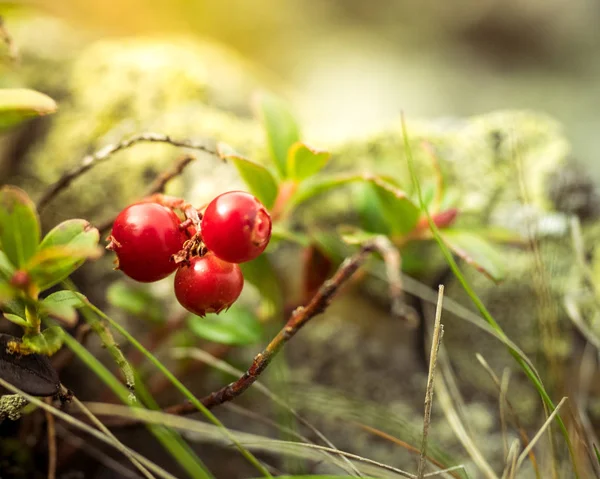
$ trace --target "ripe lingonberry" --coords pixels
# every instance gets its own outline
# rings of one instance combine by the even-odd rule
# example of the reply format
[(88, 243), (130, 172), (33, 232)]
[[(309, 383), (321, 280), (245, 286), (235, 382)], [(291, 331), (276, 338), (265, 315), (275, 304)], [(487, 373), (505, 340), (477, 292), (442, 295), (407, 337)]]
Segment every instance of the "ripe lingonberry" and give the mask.
[(180, 251), (188, 238), (185, 232), (179, 228), (181, 221), (174, 211), (156, 203), (138, 203), (128, 207), (121, 212), (115, 220), (107, 248), (113, 250), (117, 255), (118, 261), (117, 268), (133, 279), (140, 282), (154, 282), (166, 277), (176, 270), (177, 265), (171, 260), (171, 256)]
[(239, 265), (221, 260), (210, 252), (203, 256), (196, 256), (191, 258), (188, 265), (181, 265), (177, 271), (174, 282), (175, 294), (180, 304), (189, 311), (200, 316), (204, 316), (208, 313), (218, 313), (232, 305), (240, 295), (244, 282), (243, 276)]
[(261, 254), (267, 246), (271, 235), (271, 219), (269, 213), (259, 200), (250, 194), (242, 191), (233, 191), (222, 194), (211, 201), (204, 212), (201, 225), (201, 235), (206, 247), (218, 257), (232, 263), (241, 263), (252, 260)]

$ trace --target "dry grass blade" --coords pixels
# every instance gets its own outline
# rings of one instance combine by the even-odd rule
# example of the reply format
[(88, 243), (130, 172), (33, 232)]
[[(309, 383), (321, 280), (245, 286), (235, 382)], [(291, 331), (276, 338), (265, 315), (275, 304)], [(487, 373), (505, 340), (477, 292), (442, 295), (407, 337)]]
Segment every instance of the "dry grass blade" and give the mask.
[(565, 403), (568, 398), (567, 397), (563, 397), (554, 410), (548, 417), (543, 425), (533, 438), (525, 450), (522, 452), (517, 461), (515, 472), (516, 473), (526, 458), (530, 450), (534, 447), (537, 442), (542, 436), (551, 423), (551, 422), (558, 413), (563, 404)]
[[(526, 448), (530, 442), (527, 434), (525, 430), (522, 426), (513, 406), (509, 398), (505, 396), (506, 405), (508, 406), (508, 410), (510, 414), (510, 418), (514, 426), (518, 431), (521, 438), (522, 447)], [(490, 376), (498, 389), (498, 392), (502, 390), (501, 381), (481, 354), (476, 353), (476, 358)], [(530, 450), (529, 457), (533, 467), (537, 479), (541, 478), (536, 458), (533, 450)]]
[(431, 412), (433, 400), (434, 380), (438, 354), (443, 334), (443, 327), (441, 323), (441, 318), (443, 302), (444, 286), (440, 284), (436, 310), (434, 327), (431, 351), (426, 393), (425, 398), (425, 408), (423, 426), (423, 434), (421, 446), (417, 477), (423, 479), (426, 462), (427, 442), (431, 418)]
[[(436, 390), (439, 404), (442, 408), (448, 422), (454, 433), (484, 477), (488, 479), (497, 479), (498, 477), (489, 464), (470, 436), (455, 409), (443, 375), (436, 378)], [(443, 356), (440, 356), (440, 365), (443, 373), (448, 374)]]
[(518, 457), (520, 441), (516, 439), (511, 443), (510, 448), (506, 457), (506, 466), (501, 479), (513, 479), (515, 475), (516, 471), (516, 462)]
[[(25, 393), (0, 377), (0, 386), (4, 387), (15, 394), (18, 394), (25, 398), (28, 402), (46, 411), (50, 412), (67, 423), (87, 433), (106, 444), (113, 447), (123, 453), (127, 457), (131, 456), (148, 469), (153, 471), (157, 475), (166, 479), (178, 479), (140, 454), (129, 448), (114, 438), (107, 435), (89, 426), (81, 421), (46, 403), (35, 397)], [(135, 409), (131, 408), (129, 414), (135, 414)]]
[(510, 378), (510, 370), (506, 367), (503, 373), (501, 382), (500, 386), (499, 403), (499, 412), (501, 425), (503, 445), (504, 451), (504, 457), (508, 458), (509, 449), (508, 448), (507, 430), (505, 408), (508, 386)]
[[(420, 450), (417, 448), (393, 436), (373, 427), (360, 423), (356, 422), (357, 425), (367, 431), (382, 438), (400, 446), (413, 453), (420, 454)], [(452, 473), (452, 472), (463, 469), (464, 471), (464, 466), (462, 465), (453, 466), (445, 469), (443, 464), (431, 457), (426, 455), (427, 460), (431, 463), (440, 468), (440, 469), (458, 479), (460, 476)], [(432, 473), (424, 474), (424, 477), (428, 477)]]
[[(54, 417), (49, 411), (45, 411), (46, 421), (47, 426), (48, 448), (48, 470), (47, 479), (55, 479), (56, 477), (57, 449), (56, 434)], [(46, 402), (51, 405), (52, 398), (46, 398)]]

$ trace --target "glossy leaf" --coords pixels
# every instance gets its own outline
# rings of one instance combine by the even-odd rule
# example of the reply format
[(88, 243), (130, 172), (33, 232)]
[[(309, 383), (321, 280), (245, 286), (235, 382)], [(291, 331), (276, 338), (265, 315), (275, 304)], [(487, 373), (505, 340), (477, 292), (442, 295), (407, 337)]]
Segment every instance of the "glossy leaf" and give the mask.
[(56, 102), (51, 98), (46, 95), (36, 91), (27, 89), (0, 89), (0, 131), (6, 129), (32, 117), (44, 115), (55, 112), (57, 108)]
[(256, 316), (248, 309), (234, 304), (229, 310), (218, 315), (213, 315), (204, 318), (194, 315), (190, 315), (187, 320), (188, 328), (196, 335), (206, 340), (218, 343), (230, 345), (242, 345), (255, 344), (261, 340), (263, 330), (262, 325)]
[(18, 268), (22, 267), (34, 255), (40, 240), (40, 224), (34, 204), (24, 191), (16, 187), (7, 185), (0, 188), (0, 247), (12, 265)]
[(36, 281), (41, 290), (46, 289), (65, 279), (84, 263), (86, 259), (92, 259), (100, 256), (101, 251), (98, 247), (99, 237), (99, 231), (84, 219), (71, 219), (61, 223), (46, 234), (40, 245), (40, 249), (31, 263), (38, 263), (42, 269), (47, 267), (47, 271), (40, 272), (38, 267), (36, 273)]
[(75, 326), (77, 322), (77, 314), (75, 309), (85, 306), (86, 299), (84, 295), (71, 291), (66, 290), (53, 293), (40, 302), (39, 313), (44, 317), (50, 317), (62, 321), (66, 326), (71, 327)]
[(7, 281), (11, 279), (13, 274), (16, 270), (4, 252), (0, 250), (0, 279)]
[(29, 334), (22, 337), (22, 348), (31, 353), (36, 353), (51, 356), (61, 348), (63, 343), (65, 332), (60, 326), (52, 326), (37, 334)]
[(165, 322), (165, 315), (163, 305), (145, 286), (134, 284), (124, 281), (116, 281), (109, 286), (107, 293), (107, 300), (114, 306), (132, 315), (158, 323)]
[(314, 149), (301, 142), (296, 142), (289, 150), (287, 160), (288, 176), (301, 181), (314, 175), (320, 171), (327, 163), (331, 157), (331, 153)]
[(293, 116), (287, 106), (283, 101), (271, 94), (264, 92), (256, 96), (255, 102), (255, 106), (257, 114), (264, 126), (267, 136), (267, 141), (271, 157), (281, 178), (288, 178), (287, 165), (287, 156), (289, 148), (300, 139), (299, 128)]
[(378, 200), (378, 206), (384, 219), (389, 226), (392, 234), (406, 234), (413, 230), (417, 223), (420, 215), (420, 208), (409, 198), (407, 194), (393, 185), (380, 178), (375, 177), (368, 180), (372, 187)]
[(237, 155), (227, 155), (223, 157), (234, 164), (242, 179), (248, 187), (249, 191), (261, 201), (268, 209), (272, 208), (276, 198), (278, 189), (276, 180), (267, 168), (259, 164)]
[(23, 328), (26, 328), (30, 326), (26, 319), (20, 316), (13, 314), (8, 313), (4, 313), (3, 315), (5, 319), (6, 319), (19, 326)]
[(310, 178), (300, 184), (290, 200), (288, 207), (296, 207), (304, 202), (333, 189), (345, 186), (349, 184), (366, 180), (365, 175), (357, 174), (344, 174), (320, 175)]
[(86, 259), (93, 259), (98, 257), (103, 253), (98, 247), (84, 246), (49, 246), (40, 250), (28, 263), (24, 269), (29, 273), (32, 279), (42, 291), (58, 283), (66, 278), (79, 267), (83, 264)]
[(438, 231), (444, 242), (454, 253), (471, 265), (494, 281), (498, 282), (504, 278), (505, 272), (505, 260), (497, 249), (493, 245), (477, 234), (470, 231), (447, 228)]
[(283, 301), (281, 283), (272, 265), (267, 256), (264, 254), (251, 261), (239, 265), (246, 281), (256, 287), (262, 298), (261, 306), (259, 316), (268, 318), (278, 314), (282, 311)]
[(44, 305), (53, 304), (64, 304), (77, 309), (86, 306), (87, 302), (87, 298), (82, 294), (74, 291), (66, 290), (62, 290), (53, 293), (49, 295), (40, 302)]

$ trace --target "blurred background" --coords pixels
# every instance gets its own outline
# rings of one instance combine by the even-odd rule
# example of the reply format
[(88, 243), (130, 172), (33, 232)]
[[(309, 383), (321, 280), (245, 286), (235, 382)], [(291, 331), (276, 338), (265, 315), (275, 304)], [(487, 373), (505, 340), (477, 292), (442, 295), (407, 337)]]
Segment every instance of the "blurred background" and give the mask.
[[(214, 39), (236, 50), (288, 87), (288, 97), (305, 127), (307, 137), (317, 139), (340, 139), (374, 130), (396, 118), (402, 109), (411, 117), (448, 117), (474, 115), (496, 109), (510, 108), (537, 109), (555, 116), (564, 124), (576, 157), (592, 166), (596, 163), (595, 139), (600, 123), (600, 2), (592, 0), (457, 0), (452, 2), (385, 0), (370, 2), (351, 0), (240, 0), (214, 1), (186, 0), (125, 0), (100, 2), (93, 0), (24, 0), (20, 2), (0, 2), (5, 17), (19, 16), (25, 6), (59, 18), (81, 33), (81, 42), (107, 37), (151, 35), (174, 33)], [(594, 175), (600, 180), (600, 169), (594, 169)]]

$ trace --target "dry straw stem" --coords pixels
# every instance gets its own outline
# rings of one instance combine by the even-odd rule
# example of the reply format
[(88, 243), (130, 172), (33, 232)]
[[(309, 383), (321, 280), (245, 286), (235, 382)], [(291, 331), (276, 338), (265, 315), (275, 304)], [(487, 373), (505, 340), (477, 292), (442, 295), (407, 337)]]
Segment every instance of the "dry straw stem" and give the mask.
[[(308, 304), (295, 310), (286, 324), (272, 340), (263, 351), (257, 354), (248, 370), (237, 380), (201, 399), (201, 403), (209, 409), (234, 399), (247, 390), (258, 378), (286, 343), (305, 325), (314, 317), (323, 313), (339, 290), (354, 274), (376, 248), (373, 242), (366, 242), (356, 254), (344, 260), (332, 278), (326, 281)], [(194, 413), (198, 410), (190, 401), (168, 407), (164, 411), (168, 413), (177, 415)]]
[[(48, 470), (47, 479), (55, 479), (56, 477), (57, 451), (56, 434), (54, 417), (49, 411), (45, 411), (47, 430), (48, 452)], [(47, 404), (51, 404), (53, 398), (46, 398), (45, 401)]]
[(505, 469), (502, 476), (502, 479), (512, 479), (515, 477), (516, 469), (516, 463), (520, 447), (520, 441), (516, 438), (511, 444), (510, 448), (506, 457), (506, 464)]
[(425, 398), (425, 408), (423, 426), (423, 434), (417, 475), (419, 479), (423, 479), (425, 472), (428, 434), (430, 425), (433, 399), (434, 381), (438, 354), (443, 334), (443, 326), (441, 323), (441, 316), (443, 308), (443, 303), (444, 285), (439, 286), (438, 300), (436, 310), (430, 359), (426, 393)]
[(568, 398), (564, 397), (558, 404), (553, 411), (546, 420), (544, 424), (533, 438), (529, 444), (523, 451), (519, 457), (516, 464), (515, 473), (516, 473), (526, 458), (530, 451), (548, 428), (552, 421)]
[(206, 141), (196, 141), (189, 139), (176, 139), (164, 134), (149, 132), (134, 135), (118, 143), (110, 144), (91, 154), (84, 157), (78, 166), (64, 173), (59, 180), (45, 191), (37, 202), (37, 207), (40, 211), (59, 193), (66, 188), (77, 178), (88, 171), (95, 166), (109, 159), (111, 156), (120, 151), (142, 142), (159, 143), (164, 143), (179, 147), (202, 151), (214, 156), (219, 157), (217, 150), (213, 145)]
[[(518, 431), (521, 439), (521, 443), (523, 448), (527, 447), (530, 441), (528, 436), (525, 430), (522, 426), (513, 406), (509, 398), (505, 394), (505, 400), (510, 414), (510, 418), (514, 426)], [(476, 357), (477, 359), (491, 377), (499, 392), (501, 393), (502, 389), (502, 383), (498, 377), (481, 354), (476, 353)], [(534, 452), (531, 449), (529, 456), (537, 478), (540, 479), (540, 472)]]
[(506, 419), (505, 409), (506, 399), (510, 377), (510, 370), (506, 367), (503, 372), (501, 383), (499, 398), (499, 411), (503, 443), (504, 453), (505, 458), (507, 458), (509, 453), (508, 446), (507, 432)]

